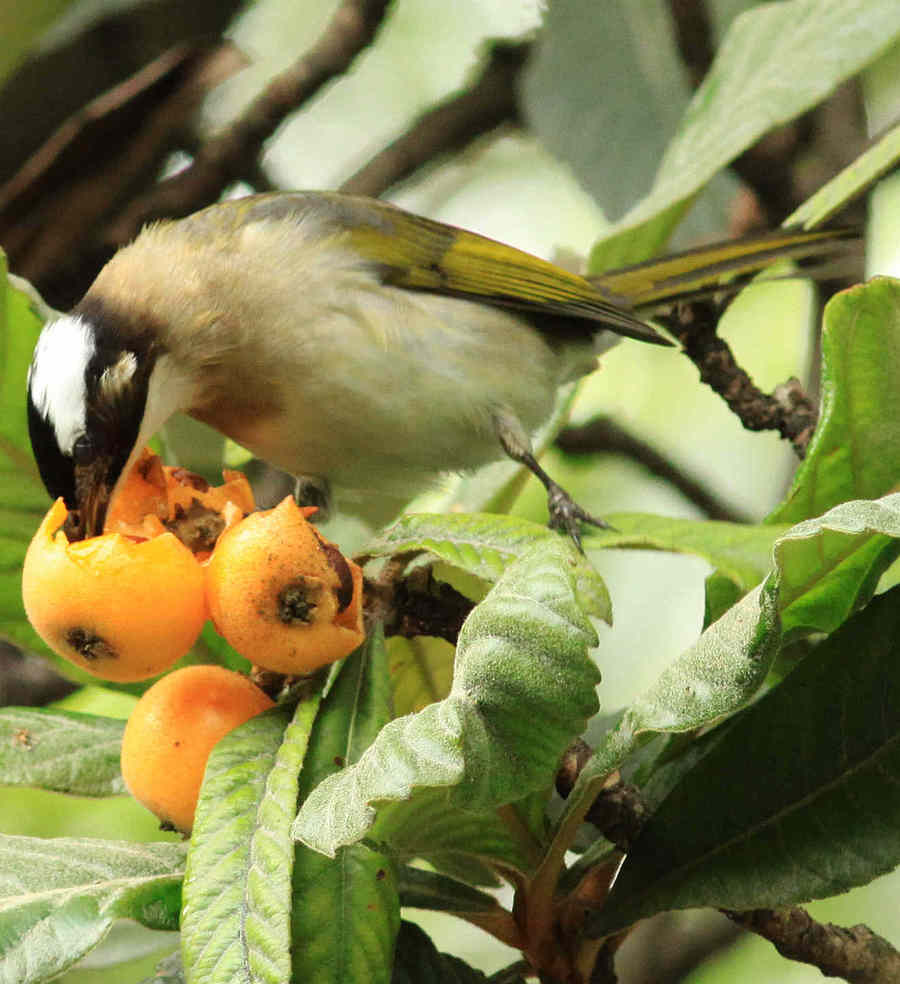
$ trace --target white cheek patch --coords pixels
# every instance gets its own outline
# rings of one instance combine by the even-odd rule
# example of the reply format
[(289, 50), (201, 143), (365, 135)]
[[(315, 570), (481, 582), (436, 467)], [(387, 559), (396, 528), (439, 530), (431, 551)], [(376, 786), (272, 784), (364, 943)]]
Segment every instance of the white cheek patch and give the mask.
[(85, 376), (87, 366), (96, 351), (94, 325), (80, 317), (65, 315), (47, 324), (42, 331), (37, 343), (28, 376), (28, 385), (32, 400), (39, 413), (52, 425), (61, 452), (70, 455), (76, 440), (86, 429), (87, 390)]

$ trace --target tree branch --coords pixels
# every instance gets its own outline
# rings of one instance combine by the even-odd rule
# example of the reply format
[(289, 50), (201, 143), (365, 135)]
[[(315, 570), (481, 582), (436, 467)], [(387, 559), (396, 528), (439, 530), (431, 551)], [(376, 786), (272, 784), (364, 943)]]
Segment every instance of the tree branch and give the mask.
[(737, 924), (771, 941), (782, 956), (817, 967), (824, 976), (839, 977), (854, 984), (898, 984), (900, 980), (900, 954), (891, 944), (864, 925), (857, 925), (848, 929), (828, 923), (818, 923), (801, 906), (780, 909), (759, 909), (742, 912), (723, 910), (725, 914)]
[(413, 568), (407, 575), (403, 573), (410, 558), (406, 555), (400, 555), (390, 562), (376, 581), (366, 580), (366, 597), (364, 607), (369, 621), (381, 621), (386, 636), (398, 635), (410, 638), (422, 635), (442, 638), (455, 645), (462, 625), (474, 605), (472, 601), (447, 584), (436, 579), (430, 566)]
[(80, 295), (112, 250), (100, 243), (95, 231), (137, 189), (154, 179), (165, 156), (183, 141), (189, 122), (205, 93), (244, 63), (232, 45), (200, 46), (195, 44), (176, 46), (69, 118), (0, 190), (0, 235), (15, 270), (32, 281), (54, 306), (67, 306)]
[[(900, 953), (891, 944), (863, 924), (847, 928), (817, 922), (803, 908), (794, 906), (776, 909), (763, 908), (741, 912), (725, 909), (720, 910), (736, 924), (771, 941), (782, 956), (817, 967), (826, 976), (842, 978), (854, 984), (900, 984)], [(638, 790), (622, 782), (611, 783), (598, 797), (586, 817), (599, 827), (606, 837), (626, 851), (639, 832), (648, 812)], [(564, 798), (570, 793), (581, 770), (592, 755), (590, 747), (579, 738), (567, 750), (556, 776), (556, 789)], [(598, 901), (602, 902), (608, 889), (607, 880), (601, 880)], [(726, 942), (728, 934), (720, 934)]]
[[(769, 132), (734, 160), (730, 166), (748, 187), (752, 195), (752, 202), (739, 202), (732, 234), (737, 236), (761, 227), (768, 228), (778, 224), (799, 205), (803, 198), (795, 172), (799, 156), (812, 140), (814, 133), (811, 114), (806, 114)], [(708, 9), (704, 0), (669, 0), (670, 15), (677, 45), (692, 85), (696, 89), (702, 83), (714, 60), (713, 31)]]
[(42, 706), (66, 696), (77, 689), (77, 685), (57, 673), (52, 664), (44, 658), (22, 652), (7, 642), (0, 641), (0, 706), (14, 705), (25, 706)]
[(372, 41), (385, 15), (390, 0), (343, 0), (319, 40), (287, 70), (274, 78), (234, 123), (200, 149), (190, 167), (159, 184), (132, 203), (108, 230), (109, 239), (117, 245), (128, 241), (147, 221), (164, 216), (181, 217), (217, 199), (229, 184), (253, 169), (264, 143), (288, 115), (318, 92), (325, 84), (346, 71), (355, 59)]
[(750, 522), (750, 517), (724, 502), (702, 484), (650, 445), (606, 417), (597, 417), (582, 425), (566, 427), (557, 437), (556, 443), (559, 448), (568, 453), (609, 453), (620, 454), (641, 464), (653, 475), (669, 483), (700, 509), (711, 519), (739, 523)]
[(386, 147), (340, 186), (343, 192), (377, 197), (441, 155), (460, 150), (482, 135), (507, 122), (518, 122), (519, 116), (517, 101), (516, 82), (531, 50), (530, 43), (497, 41), (491, 44), (487, 62), (473, 84), (422, 114), (406, 132)]
[(699, 967), (717, 954), (733, 946), (744, 933), (742, 929), (714, 910), (706, 910), (701, 917), (698, 912), (689, 917), (682, 911), (664, 912), (641, 922), (633, 928), (617, 952), (616, 966), (621, 978), (629, 984), (681, 984)]
[(782, 437), (790, 440), (798, 457), (803, 458), (817, 421), (817, 409), (795, 378), (781, 385), (769, 396), (756, 387), (749, 375), (737, 363), (729, 345), (715, 333), (719, 312), (712, 301), (696, 301), (678, 306), (672, 314), (659, 316), (682, 344), (684, 352), (700, 370), (701, 380), (719, 394), (748, 430), (777, 430)]
[(677, 47), (694, 89), (698, 88), (712, 65), (715, 53), (713, 42), (712, 27), (707, 6), (704, 0), (669, 0), (670, 14)]
[[(34, 50), (1, 84), (0, 103), (3, 107), (3, 128), (0, 137), (0, 184), (10, 179), (19, 169), (56, 131), (91, 102), (114, 89), (168, 51), (180, 45), (209, 47), (216, 43), (242, 5), (241, 0), (150, 0), (137, 4), (96, 4), (99, 15), (70, 37)], [(107, 148), (97, 143), (93, 149), (102, 155)]]
[[(599, 793), (585, 816), (586, 820), (595, 825), (607, 840), (623, 851), (627, 851), (636, 838), (649, 815), (649, 809), (639, 789), (633, 785), (616, 778), (612, 775), (608, 784)], [(563, 757), (555, 778), (555, 787), (561, 797), (568, 798), (581, 771), (593, 755), (589, 745), (581, 739), (576, 739), (569, 747)]]

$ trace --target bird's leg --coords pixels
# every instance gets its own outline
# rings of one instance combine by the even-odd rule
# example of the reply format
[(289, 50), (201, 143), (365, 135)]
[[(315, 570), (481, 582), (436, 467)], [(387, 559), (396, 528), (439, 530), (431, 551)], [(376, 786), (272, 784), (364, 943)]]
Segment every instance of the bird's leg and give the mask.
[(310, 476), (299, 476), (295, 477), (294, 498), (299, 507), (315, 507), (317, 511), (309, 518), (313, 523), (320, 523), (325, 521), (330, 517), (331, 507), (331, 490), (327, 479)]
[(517, 418), (504, 409), (496, 413), (494, 418), (497, 435), (504, 450), (511, 459), (525, 466), (536, 476), (546, 489), (550, 528), (568, 534), (580, 552), (582, 551), (580, 524), (586, 523), (602, 529), (611, 529), (610, 525), (601, 519), (592, 515), (576, 503), (565, 489), (553, 480), (540, 465), (533, 454), (529, 440)]

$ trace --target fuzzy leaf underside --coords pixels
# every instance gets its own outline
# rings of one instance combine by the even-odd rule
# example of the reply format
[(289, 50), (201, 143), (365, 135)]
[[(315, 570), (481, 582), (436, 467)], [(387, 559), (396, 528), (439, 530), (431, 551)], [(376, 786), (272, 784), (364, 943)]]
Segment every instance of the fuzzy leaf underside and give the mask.
[(182, 945), (186, 980), (200, 984), (282, 984), (290, 977), (290, 951), (291, 873), (294, 849), (288, 833), (297, 795), (297, 783), (318, 701), (310, 700), (298, 706), (292, 720), (289, 708), (278, 707), (253, 718), (221, 739), (210, 756), (197, 809), (184, 886), (185, 903), (182, 924)]
[(9, 785), (34, 787), (82, 796), (109, 796), (125, 793), (125, 788), (120, 769), (120, 753), (124, 722), (117, 719), (73, 712), (22, 707), (0, 708), (0, 782)]
[(38, 984), (64, 972), (101, 941), (117, 918), (131, 918), (152, 929), (173, 930), (178, 928), (185, 855), (184, 845), (66, 838), (47, 839), (0, 835), (0, 984)]
[(606, 907), (592, 923), (592, 932), (605, 936), (659, 910), (716, 905), (740, 910), (800, 903), (844, 892), (893, 869), (900, 861), (900, 589), (894, 588), (852, 618), (781, 684), (740, 716), (692, 770), (671, 791), (634, 843)]
[[(327, 855), (366, 836), (376, 819), (376, 805), (383, 802), (414, 801), (419, 793), (428, 797), (443, 789), (448, 809), (483, 811), (516, 800), (547, 785), (568, 742), (579, 733), (598, 706), (594, 689), (599, 675), (586, 653), (597, 637), (578, 603), (570, 545), (551, 541), (530, 550), (506, 570), (483, 602), (472, 611), (460, 634), (453, 687), (448, 697), (417, 712), (389, 722), (355, 765), (321, 782), (303, 805), (293, 828), (297, 839)], [(390, 844), (391, 831), (379, 826), (379, 837)]]

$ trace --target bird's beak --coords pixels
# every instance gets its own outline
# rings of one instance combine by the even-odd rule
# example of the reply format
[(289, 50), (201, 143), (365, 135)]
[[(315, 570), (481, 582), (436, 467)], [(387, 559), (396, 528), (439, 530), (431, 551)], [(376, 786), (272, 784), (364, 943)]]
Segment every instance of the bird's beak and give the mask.
[(87, 538), (99, 535), (102, 531), (112, 491), (110, 476), (111, 459), (102, 455), (87, 464), (76, 464), (75, 469), (75, 481), (77, 508), (79, 519), (80, 538)]

